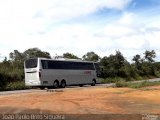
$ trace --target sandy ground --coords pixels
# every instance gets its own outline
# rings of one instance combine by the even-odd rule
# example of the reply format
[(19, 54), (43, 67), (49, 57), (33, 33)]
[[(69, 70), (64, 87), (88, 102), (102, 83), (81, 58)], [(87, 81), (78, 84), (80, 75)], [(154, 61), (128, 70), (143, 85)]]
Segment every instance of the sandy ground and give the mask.
[(1, 95), (0, 98), (0, 113), (2, 114), (11, 113), (15, 114), (24, 113), (43, 113), (66, 114), (145, 114), (160, 114), (160, 86), (156, 86), (152, 87), (148, 87), (140, 89), (120, 88), (110, 88), (92, 87), (76, 88), (65, 90), (55, 90), (47, 92), (46, 90), (40, 92), (26, 93), (7, 95)]

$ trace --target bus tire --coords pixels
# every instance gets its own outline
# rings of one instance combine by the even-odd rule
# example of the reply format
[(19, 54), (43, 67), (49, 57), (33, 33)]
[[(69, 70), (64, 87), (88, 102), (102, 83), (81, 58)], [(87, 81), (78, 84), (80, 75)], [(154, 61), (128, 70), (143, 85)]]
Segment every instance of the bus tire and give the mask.
[(44, 90), (45, 88), (46, 87), (43, 86), (39, 87), (41, 90)]
[(59, 87), (59, 83), (58, 80), (55, 80), (53, 84), (54, 89), (55, 88), (58, 88)]
[(95, 86), (96, 82), (95, 78), (94, 80), (93, 78), (91, 85), (91, 86)]
[(78, 85), (81, 87), (83, 87), (83, 84)]
[(63, 88), (67, 87), (66, 86), (66, 83), (64, 79), (63, 81), (62, 79), (60, 87)]

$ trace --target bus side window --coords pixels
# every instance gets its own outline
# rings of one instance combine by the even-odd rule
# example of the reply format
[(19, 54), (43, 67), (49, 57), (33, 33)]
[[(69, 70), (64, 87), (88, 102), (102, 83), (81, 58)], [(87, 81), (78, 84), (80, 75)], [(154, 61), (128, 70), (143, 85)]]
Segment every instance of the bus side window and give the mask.
[(48, 61), (46, 60), (42, 60), (41, 64), (42, 62), (42, 68), (44, 69), (48, 69)]

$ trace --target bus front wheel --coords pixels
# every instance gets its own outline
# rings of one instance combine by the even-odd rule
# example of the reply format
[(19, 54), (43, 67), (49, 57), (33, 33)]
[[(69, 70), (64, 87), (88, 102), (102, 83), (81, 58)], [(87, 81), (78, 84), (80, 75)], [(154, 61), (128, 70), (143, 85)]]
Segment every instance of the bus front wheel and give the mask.
[(60, 87), (59, 86), (59, 82), (57, 80), (55, 81), (54, 82), (53, 87), (56, 88)]

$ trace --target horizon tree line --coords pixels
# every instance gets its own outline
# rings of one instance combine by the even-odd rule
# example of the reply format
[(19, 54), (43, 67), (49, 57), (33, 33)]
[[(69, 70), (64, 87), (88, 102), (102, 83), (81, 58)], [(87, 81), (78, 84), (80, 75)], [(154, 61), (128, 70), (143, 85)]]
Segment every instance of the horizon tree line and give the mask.
[[(142, 56), (138, 54), (134, 55), (132, 59), (133, 63), (128, 62), (121, 52), (120, 51), (116, 51), (116, 53), (108, 56), (105, 56), (101, 58), (99, 55), (92, 51), (87, 53), (80, 58), (75, 55), (72, 53), (67, 52), (63, 54), (63, 57), (73, 59), (80, 59), (90, 61), (99, 62), (100, 65), (102, 70), (102, 78), (119, 77), (125, 78), (125, 79), (129, 81), (129, 80), (138, 79), (146, 77), (160, 77), (160, 63), (155, 61), (156, 56), (156, 52), (153, 50), (150, 51), (146, 50), (143, 54), (143, 56)], [(49, 52), (40, 50), (39, 48), (30, 48), (21, 53), (17, 50), (15, 50), (9, 54), (9, 59), (5, 58), (1, 63), (0, 61), (0, 87), (4, 86), (6, 84), (11, 82), (22, 81), (24, 80), (24, 70), (23, 66), (25, 60), (34, 57), (40, 57), (51, 58), (51, 56)]]

